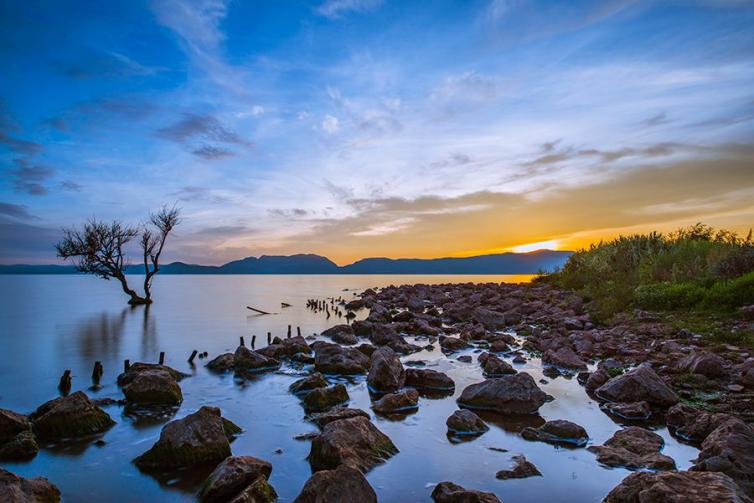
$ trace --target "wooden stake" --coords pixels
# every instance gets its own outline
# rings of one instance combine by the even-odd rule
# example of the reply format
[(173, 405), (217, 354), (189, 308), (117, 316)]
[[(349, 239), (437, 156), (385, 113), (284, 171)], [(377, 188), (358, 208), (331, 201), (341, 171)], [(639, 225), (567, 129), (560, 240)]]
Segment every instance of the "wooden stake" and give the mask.
[(129, 370), (130, 366), (130, 361), (129, 359), (125, 359), (124, 362), (124, 372), (126, 372)]
[(245, 346), (244, 336), (240, 336), (240, 346)]
[(59, 384), (59, 389), (64, 396), (70, 392), (72, 384), (71, 370), (65, 370), (63, 375), (61, 376)]
[(193, 363), (193, 361), (197, 355), (198, 353), (198, 351), (197, 350), (193, 350), (188, 360), (189, 363)]
[(164, 364), (165, 354), (165, 352), (160, 352), (159, 359), (159, 364), (162, 365)]
[(252, 337), (251, 346), (253, 350), (255, 347), (256, 335), (253, 335)]

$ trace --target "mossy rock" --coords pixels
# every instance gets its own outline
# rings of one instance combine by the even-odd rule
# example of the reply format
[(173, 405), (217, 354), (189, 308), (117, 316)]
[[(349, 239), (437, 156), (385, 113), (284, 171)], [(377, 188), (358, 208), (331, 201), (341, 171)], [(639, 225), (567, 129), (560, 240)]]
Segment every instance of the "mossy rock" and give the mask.
[(41, 405), (31, 417), (34, 432), (41, 440), (59, 440), (65, 438), (72, 438), (101, 433), (107, 430), (115, 423), (109, 415), (90, 400), (85, 393), (78, 391), (69, 396), (55, 399)]
[(141, 404), (178, 405), (183, 401), (182, 390), (171, 373), (161, 369), (150, 369), (138, 373), (131, 378), (122, 388), (128, 402)]
[(39, 447), (35, 436), (31, 430), (27, 430), (19, 433), (17, 435), (0, 446), (0, 460), (24, 460), (32, 458), (38, 453)]
[(304, 396), (303, 400), (306, 411), (311, 412), (318, 412), (326, 410), (349, 401), (349, 396), (345, 387), (342, 383), (326, 388), (318, 388), (314, 389)]

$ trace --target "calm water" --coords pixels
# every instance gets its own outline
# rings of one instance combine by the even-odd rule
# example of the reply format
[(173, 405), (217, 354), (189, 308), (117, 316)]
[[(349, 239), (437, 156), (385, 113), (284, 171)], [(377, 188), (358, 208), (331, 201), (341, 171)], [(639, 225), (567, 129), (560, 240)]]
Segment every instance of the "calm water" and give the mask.
[[(311, 473), (306, 460), (310, 442), (293, 440), (296, 435), (317, 430), (303, 419), (304, 413), (298, 399), (286, 390), (302, 371), (284, 366), (281, 370), (244, 382), (206, 372), (201, 359), (193, 369), (185, 361), (193, 349), (208, 351), (211, 357), (236, 348), (239, 336), (258, 335), (258, 346), (265, 344), (267, 331), (283, 337), (288, 324), (301, 327), (303, 335), (318, 333), (340, 321), (307, 311), (304, 306), (306, 298), (353, 297), (355, 291), (392, 284), (482, 281), (525, 281), (527, 276), (166, 276), (155, 279), (155, 303), (151, 308), (128, 308), (116, 284), (85, 276), (0, 276), (0, 407), (28, 413), (47, 400), (57, 396), (57, 383), (64, 369), (72, 369), (74, 390), (83, 389), (93, 398), (122, 397), (114, 381), (125, 360), (156, 362), (160, 351), (166, 351), (166, 363), (193, 376), (180, 382), (185, 400), (174, 418), (182, 417), (204, 405), (218, 405), (226, 416), (247, 430), (231, 445), (234, 455), (253, 455), (273, 463), (271, 482), (283, 502), (293, 500)], [(484, 416), (492, 429), (475, 440), (453, 445), (446, 437), (445, 420), (456, 408), (455, 400), (466, 385), (483, 380), (478, 363), (464, 364), (435, 351), (412, 354), (402, 360), (426, 360), (429, 367), (446, 372), (456, 381), (456, 395), (441, 399), (421, 398), (419, 411), (397, 422), (371, 415), (376, 425), (391, 438), (401, 452), (366, 475), (382, 502), (431, 501), (429, 495), (434, 484), (447, 479), (467, 487), (495, 492), (505, 503), (553, 501), (599, 501), (630, 471), (600, 467), (586, 449), (566, 449), (521, 439), (516, 433), (524, 426), (541, 424), (545, 419), (569, 419), (585, 426), (594, 444), (600, 444), (620, 428), (587, 395), (574, 379), (557, 378), (540, 387), (557, 398), (524, 424), (504, 421), (502, 417)], [(24, 476), (45, 475), (60, 488), (66, 501), (192, 501), (200, 476), (161, 480), (140, 473), (130, 461), (153, 445), (164, 423), (143, 424), (126, 415), (120, 406), (105, 407), (118, 424), (103, 436), (106, 445), (99, 447), (90, 442), (46, 447), (29, 463), (5, 463), (5, 468)], [(521, 452), (538, 467), (545, 477), (503, 481), (495, 479), (496, 471), (510, 467), (510, 456)], [(697, 450), (674, 440), (663, 428), (659, 432), (666, 440), (665, 453), (673, 457), (680, 469), (688, 467)], [(353, 406), (372, 412), (364, 377), (346, 382)], [(92, 365), (97, 359), (104, 364), (103, 386), (97, 393), (89, 390)], [(542, 379), (538, 359), (516, 367)], [(246, 305), (277, 313), (269, 316), (252, 316)], [(490, 447), (505, 448), (510, 452), (491, 451)], [(281, 310), (280, 302), (293, 305)]]

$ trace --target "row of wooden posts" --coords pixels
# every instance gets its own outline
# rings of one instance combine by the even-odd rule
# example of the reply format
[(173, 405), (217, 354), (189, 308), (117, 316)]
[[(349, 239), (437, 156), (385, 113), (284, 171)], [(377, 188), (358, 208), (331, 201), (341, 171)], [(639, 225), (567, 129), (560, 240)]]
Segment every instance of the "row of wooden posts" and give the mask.
[[(70, 391), (72, 386), (72, 375), (70, 369), (66, 369), (60, 379), (59, 384), (59, 389), (63, 395), (67, 395)], [(92, 373), (92, 380), (94, 388), (98, 387), (104, 372), (103, 364), (99, 361), (96, 361)], [(187, 361), (193, 366), (193, 362), (196, 357), (205, 358), (208, 356), (208, 352), (201, 352), (193, 350)], [(165, 359), (165, 351), (159, 353), (159, 364), (163, 366)], [(130, 367), (130, 359), (124, 359), (124, 372), (128, 371)], [(287, 330), (287, 338), (291, 338), (292, 334), (292, 325), (288, 325)], [(268, 346), (272, 341), (272, 336), (271, 332), (267, 332), (267, 340)], [(256, 335), (252, 335), (251, 344), (252, 350), (255, 346), (256, 340)], [(240, 345), (245, 347), (245, 340), (244, 336), (240, 336)], [(296, 326), (297, 336), (301, 336), (301, 328)]]
[(326, 300), (312, 299), (307, 300), (306, 307), (316, 312), (314, 313), (324, 311), (328, 320), (331, 315), (331, 307), (334, 314), (339, 317), (343, 317), (343, 311), (338, 307), (346, 302), (341, 297), (335, 298), (324, 299)]

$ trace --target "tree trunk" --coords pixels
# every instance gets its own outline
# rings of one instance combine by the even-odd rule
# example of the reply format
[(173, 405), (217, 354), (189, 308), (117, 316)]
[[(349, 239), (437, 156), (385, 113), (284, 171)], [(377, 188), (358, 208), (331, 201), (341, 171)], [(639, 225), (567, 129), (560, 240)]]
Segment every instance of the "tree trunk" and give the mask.
[(138, 305), (144, 305), (152, 303), (151, 299), (145, 298), (140, 296), (132, 289), (128, 285), (125, 275), (121, 273), (116, 276), (116, 279), (118, 279), (124, 292), (130, 297), (128, 304), (133, 306)]

